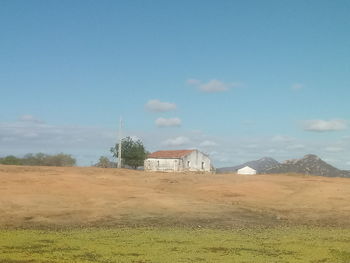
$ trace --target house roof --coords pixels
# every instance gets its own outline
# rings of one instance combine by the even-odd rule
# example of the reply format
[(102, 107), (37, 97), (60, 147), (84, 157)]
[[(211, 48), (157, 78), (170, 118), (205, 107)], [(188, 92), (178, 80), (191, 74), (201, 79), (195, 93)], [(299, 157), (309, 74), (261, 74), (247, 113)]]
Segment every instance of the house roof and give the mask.
[(148, 155), (148, 158), (180, 158), (185, 156), (196, 150), (165, 150), (163, 151), (157, 151)]

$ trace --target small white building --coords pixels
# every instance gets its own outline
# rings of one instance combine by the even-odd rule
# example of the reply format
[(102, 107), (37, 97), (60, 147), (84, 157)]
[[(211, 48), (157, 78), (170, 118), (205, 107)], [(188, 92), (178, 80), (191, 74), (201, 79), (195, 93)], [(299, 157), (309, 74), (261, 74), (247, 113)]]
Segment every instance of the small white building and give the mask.
[(248, 166), (246, 166), (242, 168), (238, 170), (237, 169), (237, 174), (248, 175), (253, 175), (257, 173), (258, 172), (254, 169)]
[(159, 151), (149, 154), (147, 158), (144, 162), (144, 171), (159, 171), (170, 172), (193, 171), (197, 171), (210, 172), (212, 169), (211, 161), (209, 156), (197, 150), (169, 150), (165, 151)]

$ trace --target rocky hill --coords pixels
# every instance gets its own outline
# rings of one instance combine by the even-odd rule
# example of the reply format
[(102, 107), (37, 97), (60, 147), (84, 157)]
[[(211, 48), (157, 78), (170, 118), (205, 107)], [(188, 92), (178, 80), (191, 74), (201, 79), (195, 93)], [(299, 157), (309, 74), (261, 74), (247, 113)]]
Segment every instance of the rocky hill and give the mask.
[(288, 160), (283, 163), (279, 164), (275, 166), (265, 170), (265, 173), (273, 174), (276, 173), (298, 173), (305, 174), (322, 176), (331, 177), (350, 177), (350, 172), (348, 171), (340, 170), (332, 166), (325, 162), (315, 155), (309, 154), (300, 159)]
[(280, 165), (280, 163), (274, 159), (269, 157), (265, 157), (258, 160), (251, 161), (244, 163), (240, 165), (229, 167), (218, 168), (216, 171), (218, 173), (224, 173), (235, 172), (239, 169), (244, 168), (242, 167), (248, 166), (256, 170), (258, 174), (259, 173), (266, 173), (267, 170)]

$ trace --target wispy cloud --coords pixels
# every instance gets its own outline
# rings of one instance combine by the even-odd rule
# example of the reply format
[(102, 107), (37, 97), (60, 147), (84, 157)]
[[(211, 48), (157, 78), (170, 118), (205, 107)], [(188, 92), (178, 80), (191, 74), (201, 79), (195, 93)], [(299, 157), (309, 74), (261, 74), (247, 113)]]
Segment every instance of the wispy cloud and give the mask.
[[(32, 117), (18, 118), (18, 121), (0, 123), (0, 156), (10, 155), (11, 154), (19, 156), (28, 153), (42, 152), (47, 153), (57, 153), (62, 152), (73, 155), (78, 158), (78, 164), (89, 164), (90, 161), (95, 160), (102, 154), (109, 154), (109, 149), (117, 140), (116, 132), (108, 129), (96, 127), (70, 126), (60, 126), (47, 124), (33, 116)], [(88, 154), (90, 156), (88, 160), (85, 159)]]
[(305, 131), (320, 132), (334, 131), (338, 131), (347, 129), (347, 121), (338, 119), (333, 119), (335, 120), (307, 120), (303, 122), (303, 127)]
[(277, 136), (273, 136), (271, 139), (272, 142), (288, 143), (289, 143), (295, 140), (293, 139), (295, 138), (289, 137), (291, 136), (279, 135), (275, 135)]
[(325, 150), (325, 151), (333, 153), (345, 151), (344, 150), (342, 147), (334, 146), (328, 146), (330, 147), (326, 147)]
[(293, 145), (288, 145), (286, 148), (289, 150), (303, 150), (305, 149), (305, 145), (301, 144), (291, 144)]
[(201, 83), (201, 81), (197, 79), (188, 79), (187, 82), (187, 84), (192, 85), (200, 85)]
[(295, 91), (300, 90), (304, 88), (304, 84), (298, 83), (294, 83), (291, 87), (291, 89)]
[[(178, 135), (179, 129), (158, 129), (150, 131), (129, 131), (125, 129), (123, 135), (142, 139), (147, 150), (155, 150), (173, 148), (198, 148), (203, 151), (209, 152), (216, 167), (231, 166), (266, 156), (273, 157), (280, 161), (293, 158), (298, 158), (309, 153), (314, 153), (323, 158), (334, 158), (331, 164), (339, 168), (348, 169), (346, 163), (350, 161), (350, 141), (348, 136), (344, 136), (335, 141), (324, 140), (318, 136), (311, 140), (304, 140), (284, 134), (269, 137), (249, 136), (242, 137), (238, 136), (214, 136), (198, 131), (182, 131)], [(88, 165), (92, 162), (96, 162), (101, 155), (110, 155), (109, 148), (117, 142), (117, 131), (109, 128), (61, 125), (50, 125), (52, 124), (18, 120), (11, 122), (0, 122), (0, 156), (13, 154), (19, 156), (31, 152), (57, 153), (64, 152), (72, 155), (77, 158), (79, 164)]]
[(19, 121), (24, 122), (40, 123), (44, 123), (43, 121), (37, 118), (32, 115), (26, 114), (27, 115), (23, 115), (18, 118)]
[(155, 123), (157, 127), (177, 127), (181, 126), (181, 119), (176, 117), (177, 118), (164, 118), (160, 117), (155, 120)]
[(166, 146), (181, 146), (186, 145), (190, 143), (190, 139), (188, 137), (182, 136), (178, 136), (180, 137), (171, 138), (164, 141), (163, 142), (162, 144)]
[(229, 89), (230, 85), (215, 79), (213, 79), (206, 83), (203, 83), (199, 85), (199, 89), (204, 92), (210, 92), (208, 93), (217, 92), (221, 92), (226, 91)]
[(257, 149), (259, 146), (256, 144), (247, 144), (249, 145), (244, 145), (243, 148), (248, 149)]
[(208, 93), (212, 93), (223, 92), (227, 91), (232, 87), (236, 86), (238, 84), (232, 83), (227, 83), (220, 81), (216, 79), (213, 79), (207, 82), (202, 82), (201, 80), (195, 79), (188, 79), (187, 82), (187, 84), (197, 87), (200, 91)]
[(176, 105), (175, 103), (166, 102), (162, 102), (162, 101), (156, 99), (152, 99), (147, 102), (145, 106), (147, 110), (149, 110), (155, 112), (165, 112), (175, 110), (177, 106)]
[(256, 124), (256, 122), (251, 120), (246, 120), (242, 121), (242, 124), (245, 126), (252, 126)]

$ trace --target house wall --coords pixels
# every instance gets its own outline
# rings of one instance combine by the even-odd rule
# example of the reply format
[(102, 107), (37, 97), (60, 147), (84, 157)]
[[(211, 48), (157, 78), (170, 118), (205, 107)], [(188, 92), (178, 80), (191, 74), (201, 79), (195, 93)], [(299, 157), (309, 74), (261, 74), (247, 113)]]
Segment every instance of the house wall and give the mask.
[(211, 170), (211, 162), (208, 156), (198, 151), (193, 151), (188, 155), (184, 157), (183, 156), (184, 170), (193, 171), (201, 171), (210, 172)]
[(182, 163), (183, 163), (181, 159), (174, 158), (172, 159), (153, 158), (149, 158), (145, 160), (144, 165), (144, 170), (149, 171), (175, 171), (182, 171)]
[(159, 171), (169, 172), (192, 171), (200, 171), (211, 172), (211, 162), (208, 156), (198, 151), (193, 151), (188, 155), (184, 157), (180, 158), (147, 158), (144, 163), (144, 169), (147, 171)]

